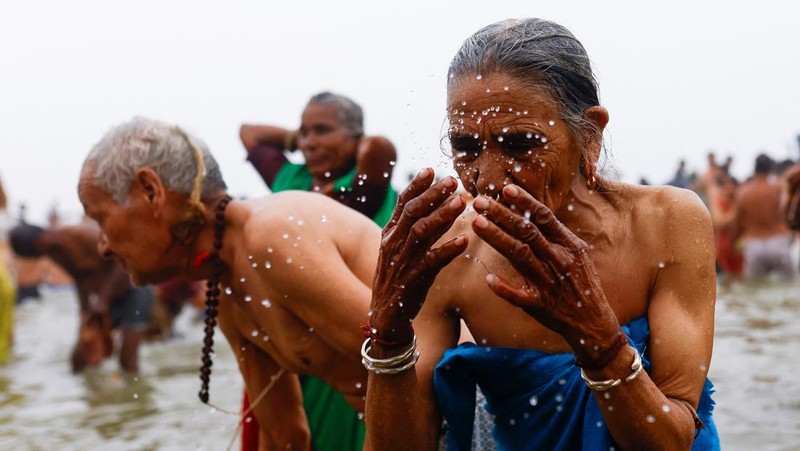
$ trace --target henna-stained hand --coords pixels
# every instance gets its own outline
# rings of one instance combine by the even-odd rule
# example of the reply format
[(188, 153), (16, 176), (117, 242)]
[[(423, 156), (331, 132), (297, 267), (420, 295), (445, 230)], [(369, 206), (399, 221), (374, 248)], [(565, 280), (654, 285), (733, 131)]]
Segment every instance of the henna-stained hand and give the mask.
[(503, 188), (501, 202), (485, 196), (478, 197), (473, 204), (478, 214), (473, 223), (473, 231), (505, 257), (526, 281), (523, 287), (514, 286), (505, 279), (494, 274), (487, 275), (487, 282), (491, 290), (500, 297), (521, 308), (540, 323), (563, 336), (575, 351), (576, 355), (586, 360), (593, 360), (606, 344), (612, 344), (620, 328), (617, 319), (606, 298), (594, 265), (589, 255), (587, 244), (561, 223), (547, 207), (528, 193), (512, 184)]
[(436, 247), (433, 246), (453, 224), (466, 207), (465, 201), (456, 193), (457, 181), (452, 177), (446, 177), (432, 185), (434, 174), (432, 169), (426, 168), (421, 171), (400, 195), (392, 218), (383, 230), (378, 262), (373, 284), (371, 311), (372, 332), (387, 342), (410, 343), (413, 333), (410, 323), (418, 313), (439, 271), (466, 249), (468, 239), (462, 234)]

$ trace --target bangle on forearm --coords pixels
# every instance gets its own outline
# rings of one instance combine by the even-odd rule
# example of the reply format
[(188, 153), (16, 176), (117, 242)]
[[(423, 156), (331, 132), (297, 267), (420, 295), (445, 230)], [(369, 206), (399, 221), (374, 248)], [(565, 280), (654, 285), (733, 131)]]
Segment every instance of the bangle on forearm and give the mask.
[[(361, 325), (363, 336), (365, 338), (371, 338), (371, 342), (379, 345), (383, 347), (395, 348), (397, 347), (408, 346), (408, 340), (393, 341), (384, 339), (379, 336), (378, 331), (375, 327), (373, 327), (370, 320), (370, 323)], [(409, 326), (409, 332), (413, 337), (413, 329)], [(396, 329), (392, 329), (393, 331)]]
[(367, 370), (377, 374), (396, 374), (407, 370), (413, 367), (416, 363), (420, 354), (416, 347), (416, 337), (414, 336), (411, 344), (408, 348), (397, 355), (386, 359), (377, 359), (370, 356), (371, 347), (370, 345), (372, 338), (370, 337), (366, 338), (362, 345), (361, 349), (362, 363)]
[[(581, 376), (588, 388), (594, 391), (606, 391), (621, 384), (623, 380), (619, 379), (610, 379), (598, 381), (593, 380), (587, 377), (583, 368), (580, 371)], [(642, 361), (638, 351), (634, 349), (635, 353), (633, 362), (630, 367), (631, 369), (631, 374), (626, 377), (624, 382), (629, 383), (635, 379), (639, 375), (643, 368)]]
[(620, 330), (614, 343), (601, 354), (599, 358), (593, 361), (582, 361), (575, 357), (575, 364), (583, 369), (594, 370), (600, 370), (608, 366), (619, 353), (627, 342), (627, 335), (621, 330)]

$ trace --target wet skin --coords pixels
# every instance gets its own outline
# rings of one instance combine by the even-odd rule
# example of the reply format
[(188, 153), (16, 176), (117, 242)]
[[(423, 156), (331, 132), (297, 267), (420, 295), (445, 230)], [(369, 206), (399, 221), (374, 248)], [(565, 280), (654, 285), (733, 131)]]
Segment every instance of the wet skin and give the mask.
[[(372, 321), (382, 339), (407, 342), (415, 332), (421, 357), (414, 370), (391, 379), (370, 375), (367, 412), (370, 439), (377, 448), (390, 447), (398, 438), (392, 431), (403, 430), (420, 441), (404, 445), (427, 450), (435, 445), (438, 416), (431, 385), (432, 371), (445, 349), (457, 343), (459, 318), (464, 320), (478, 344), (573, 353), (583, 361), (593, 361), (612, 344), (621, 325), (646, 314), (650, 322), (654, 371), (616, 391), (612, 401), (596, 396), (613, 436), (620, 444), (647, 443), (681, 447), (693, 437), (693, 422), (684, 401), (696, 405), (708, 367), (713, 335), (714, 272), (712, 231), (708, 213), (693, 193), (666, 187), (640, 187), (608, 182), (598, 192), (589, 187), (601, 146), (596, 132), (573, 133), (560, 118), (558, 106), (546, 91), (500, 74), (485, 75), (480, 79), (464, 76), (450, 87), (449, 104), (454, 165), (464, 186), (476, 197), (470, 210), (450, 177), (433, 184), (433, 171), (423, 170), (400, 197), (393, 222), (385, 228), (373, 292)], [(628, 375), (634, 351), (627, 347), (603, 371), (586, 371), (592, 379), (601, 380)], [(602, 131), (609, 117), (603, 107), (592, 107), (583, 114)], [(646, 412), (658, 412), (660, 430), (642, 433), (631, 426), (645, 423)], [(375, 346), (375, 357), (386, 357), (396, 352)], [(400, 411), (420, 412), (419, 416), (399, 418)], [(413, 330), (406, 325), (413, 318)], [(613, 413), (606, 409), (613, 402)]]

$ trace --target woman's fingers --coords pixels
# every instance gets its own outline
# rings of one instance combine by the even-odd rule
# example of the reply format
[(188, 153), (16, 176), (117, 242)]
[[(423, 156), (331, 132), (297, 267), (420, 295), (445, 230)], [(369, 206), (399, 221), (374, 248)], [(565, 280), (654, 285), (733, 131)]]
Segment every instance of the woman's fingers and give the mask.
[(407, 187), (400, 194), (392, 216), (387, 226), (392, 226), (397, 224), (404, 210), (405, 205), (411, 200), (417, 197), (429, 188), (434, 178), (434, 171), (430, 168), (424, 168), (414, 176)]
[[(530, 245), (511, 235), (502, 229), (486, 217), (478, 215), (473, 222), (473, 229), (478, 236), (498, 251), (501, 255), (505, 256), (518, 272), (524, 276), (537, 280), (546, 281), (551, 281), (552, 277), (544, 264), (534, 255)], [(531, 225), (532, 229), (530, 233), (535, 234), (535, 226)]]
[(527, 286), (520, 288), (515, 287), (510, 284), (504, 279), (494, 274), (487, 274), (486, 281), (490, 289), (498, 296), (506, 300), (512, 304), (527, 311), (536, 309), (540, 307), (541, 293), (536, 287), (531, 286)]
[(502, 197), (503, 201), (514, 207), (520, 214), (528, 217), (530, 221), (534, 223), (548, 241), (554, 243), (570, 248), (572, 250), (578, 250), (585, 247), (585, 243), (576, 236), (556, 218), (552, 211), (528, 193), (515, 185), (507, 185), (502, 192)]
[[(425, 218), (435, 212), (442, 206), (455, 191), (458, 185), (456, 180), (452, 177), (448, 176), (437, 182), (422, 192), (413, 197), (407, 197), (403, 199), (403, 204), (401, 213), (397, 221), (397, 233), (404, 235), (408, 235), (416, 223), (421, 219)], [(398, 209), (401, 207), (398, 203)]]

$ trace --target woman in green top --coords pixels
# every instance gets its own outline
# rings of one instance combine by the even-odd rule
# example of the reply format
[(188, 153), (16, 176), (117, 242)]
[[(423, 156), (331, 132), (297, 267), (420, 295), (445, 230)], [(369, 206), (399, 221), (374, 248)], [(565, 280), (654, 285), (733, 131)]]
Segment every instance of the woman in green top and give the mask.
[[(361, 107), (349, 98), (327, 92), (312, 96), (303, 113), (300, 128), (296, 131), (265, 125), (243, 125), (240, 130), (241, 140), (248, 153), (248, 158), (272, 192), (291, 190), (315, 191), (329, 196), (371, 218), (382, 227), (389, 221), (395, 205), (397, 194), (390, 184), (396, 153), (394, 146), (387, 138), (363, 135), (363, 113)], [(353, 410), (341, 395), (318, 378), (310, 376), (301, 376), (305, 409), (315, 450), (362, 450), (365, 432), (361, 415)], [(304, 154), (305, 164), (295, 164), (288, 161), (284, 152), (298, 149)], [(255, 446), (252, 439), (243, 438), (243, 451)]]

